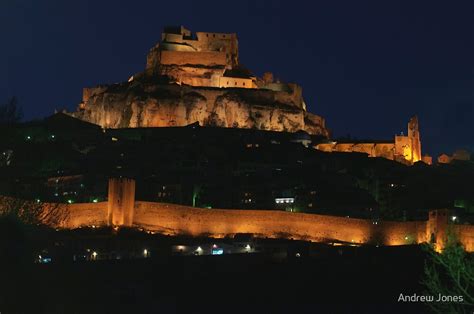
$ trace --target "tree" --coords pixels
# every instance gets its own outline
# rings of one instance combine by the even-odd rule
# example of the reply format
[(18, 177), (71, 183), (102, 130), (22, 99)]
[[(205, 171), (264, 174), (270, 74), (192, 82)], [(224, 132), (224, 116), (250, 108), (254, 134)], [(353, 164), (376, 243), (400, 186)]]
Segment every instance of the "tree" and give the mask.
[(445, 248), (442, 253), (437, 253), (430, 244), (425, 247), (428, 253), (428, 259), (425, 264), (424, 272), (424, 276), (421, 283), (425, 286), (427, 295), (433, 295), (436, 301), (439, 295), (444, 296), (462, 296), (462, 302), (431, 302), (426, 304), (436, 313), (470, 313), (474, 307), (474, 256), (467, 253), (459, 242), (456, 236), (449, 231)]
[(21, 108), (18, 104), (16, 97), (13, 97), (4, 104), (0, 104), (0, 125), (9, 125), (17, 123), (23, 118), (23, 113)]

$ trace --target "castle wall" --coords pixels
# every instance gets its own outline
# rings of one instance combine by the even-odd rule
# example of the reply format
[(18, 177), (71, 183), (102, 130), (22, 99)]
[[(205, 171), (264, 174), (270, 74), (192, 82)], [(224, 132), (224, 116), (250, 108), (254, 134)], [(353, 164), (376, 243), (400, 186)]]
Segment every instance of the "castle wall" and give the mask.
[(466, 251), (470, 252), (474, 252), (474, 226), (472, 225), (456, 225), (456, 229), (458, 237), (460, 241), (463, 245)]
[(412, 138), (411, 138), (407, 136), (395, 136), (395, 154), (396, 158), (402, 158), (408, 161), (412, 161), (413, 159), (413, 153)]
[(427, 221), (401, 222), (379, 222), (375, 224), (370, 220), (350, 218), (279, 211), (249, 210), (235, 210), (203, 209), (171, 204), (144, 202), (135, 202), (135, 225), (151, 230), (171, 235), (182, 234), (197, 236), (207, 236), (220, 238), (238, 233), (250, 233), (260, 237), (275, 238), (288, 238), (313, 241), (338, 241), (352, 243), (368, 243), (384, 245), (403, 245), (426, 242)]
[(320, 143), (315, 146), (316, 149), (325, 152), (333, 152), (335, 149), (336, 143)]
[(406, 245), (410, 244), (426, 242), (426, 229), (427, 221), (418, 221), (400, 222), (386, 221), (382, 221), (373, 227), (373, 232), (378, 232), (383, 244), (391, 246), (398, 245)]
[(166, 50), (160, 52), (160, 64), (165, 65), (184, 65), (191, 64), (195, 65), (214, 66), (226, 66), (226, 56), (225, 52), (213, 51), (194, 52), (186, 51), (164, 51)]
[[(281, 238), (320, 242), (344, 242), (357, 244), (404, 245), (428, 242), (433, 243), (438, 251), (445, 246), (448, 227), (452, 229), (468, 252), (474, 252), (474, 225), (448, 225), (447, 210), (436, 210), (430, 211), (428, 220), (404, 222), (378, 221), (332, 216), (269, 210), (239, 210), (205, 209), (173, 204), (138, 201), (131, 203), (125, 199), (131, 195), (130, 180), (124, 179), (114, 179), (111, 183), (113, 187), (109, 192), (109, 202), (66, 204), (45, 203), (38, 205), (44, 208), (44, 223), (53, 227), (74, 228), (85, 226), (107, 226), (113, 217), (124, 217), (124, 207), (116, 201), (122, 197), (132, 213), (120, 221), (115, 221), (113, 225), (124, 226), (135, 226), (168, 235), (180, 235), (205, 236), (219, 238), (232, 236), (238, 233), (246, 233), (265, 238)], [(0, 197), (0, 213), (8, 205), (6, 201), (12, 199)], [(58, 219), (48, 220), (50, 210), (56, 211)], [(122, 191), (118, 188), (122, 184)], [(31, 206), (38, 204), (31, 202)]]
[(357, 143), (353, 145), (352, 150), (354, 152), (365, 153), (369, 155), (369, 157), (374, 157), (375, 155), (375, 144), (371, 143)]
[(382, 157), (387, 159), (394, 160), (395, 143), (376, 143), (375, 146), (375, 150), (374, 157)]
[(290, 213), (282, 211), (248, 210), (225, 210), (196, 208), (171, 204), (144, 202), (135, 202), (135, 217), (134, 224), (143, 228), (169, 234), (186, 234), (194, 236), (202, 235), (220, 238), (238, 233), (251, 233), (261, 237), (276, 238), (289, 238), (316, 241), (340, 241), (358, 243), (364, 243), (370, 241), (371, 222), (367, 220), (348, 218), (297, 213)]
[(353, 152), (353, 149), (354, 143), (337, 143), (334, 148), (334, 151), (341, 152)]
[(97, 203), (87, 203), (65, 204), (61, 204), (68, 213), (65, 217), (57, 226), (64, 228), (76, 228), (84, 226), (93, 226), (91, 225), (99, 226), (107, 224), (107, 210), (108, 202), (101, 202)]
[(394, 141), (392, 142), (378, 143), (339, 143), (335, 142), (331, 143), (322, 143), (315, 146), (316, 149), (327, 152), (352, 152), (367, 153), (371, 157), (382, 157), (391, 160), (395, 160), (405, 164), (412, 164), (418, 161), (422, 160), (421, 151), (421, 144), (418, 126), (418, 120), (416, 116), (411, 118), (408, 124), (408, 136), (395, 136)]

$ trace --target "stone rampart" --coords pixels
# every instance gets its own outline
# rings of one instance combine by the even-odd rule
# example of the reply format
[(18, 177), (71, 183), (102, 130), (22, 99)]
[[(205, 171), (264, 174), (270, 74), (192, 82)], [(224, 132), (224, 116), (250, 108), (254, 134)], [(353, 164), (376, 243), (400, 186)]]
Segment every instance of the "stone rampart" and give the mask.
[[(395, 222), (391, 221), (376, 221), (343, 217), (289, 212), (270, 210), (241, 210), (205, 209), (173, 204), (134, 201), (133, 211), (130, 215), (132, 222), (127, 219), (110, 221), (110, 216), (116, 214), (123, 214), (123, 208), (116, 208), (115, 203), (122, 200), (117, 196), (112, 202), (67, 204), (41, 204), (47, 210), (59, 210), (66, 213), (59, 222), (47, 223), (54, 227), (67, 228), (77, 228), (83, 226), (103, 226), (112, 224), (119, 226), (133, 226), (168, 235), (180, 235), (203, 236), (218, 238), (233, 236), (240, 233), (251, 234), (257, 237), (270, 238), (280, 238), (320, 242), (343, 242), (351, 244), (369, 244), (390, 246), (434, 242), (438, 250), (442, 249), (446, 241), (447, 221), (446, 210), (431, 211), (428, 221)], [(466, 225), (449, 225), (462, 243), (467, 251), (474, 252), (474, 226)], [(120, 189), (114, 187), (112, 192)]]

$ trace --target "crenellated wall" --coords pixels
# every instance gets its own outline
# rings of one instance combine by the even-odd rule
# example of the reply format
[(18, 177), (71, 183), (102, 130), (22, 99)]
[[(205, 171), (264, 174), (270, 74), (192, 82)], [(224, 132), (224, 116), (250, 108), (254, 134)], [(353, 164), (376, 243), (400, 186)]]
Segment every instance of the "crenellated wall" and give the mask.
[[(126, 226), (133, 226), (168, 235), (180, 235), (205, 236), (219, 238), (231, 236), (240, 233), (252, 234), (257, 237), (272, 238), (280, 238), (320, 242), (342, 242), (358, 244), (371, 244), (392, 246), (431, 242), (435, 243), (436, 249), (440, 250), (444, 247), (447, 228), (451, 226), (468, 252), (474, 252), (474, 226), (466, 225), (448, 225), (447, 210), (432, 210), (427, 221), (396, 222), (390, 221), (377, 221), (333, 216), (298, 213), (270, 210), (239, 210), (205, 209), (171, 204), (135, 201), (131, 210), (130, 195), (131, 186), (129, 180), (122, 180), (126, 187), (122, 190), (127, 192), (112, 198), (112, 202), (73, 204), (41, 204), (46, 209), (61, 209), (67, 212), (58, 223), (48, 223), (54, 227), (75, 228), (94, 225), (99, 226), (109, 225)], [(107, 217), (122, 217), (125, 209), (113, 204), (123, 202), (122, 198), (126, 199), (127, 207), (132, 211), (131, 218), (122, 220)], [(110, 192), (114, 193), (120, 189), (115, 185)], [(121, 184), (119, 179), (115, 184)]]

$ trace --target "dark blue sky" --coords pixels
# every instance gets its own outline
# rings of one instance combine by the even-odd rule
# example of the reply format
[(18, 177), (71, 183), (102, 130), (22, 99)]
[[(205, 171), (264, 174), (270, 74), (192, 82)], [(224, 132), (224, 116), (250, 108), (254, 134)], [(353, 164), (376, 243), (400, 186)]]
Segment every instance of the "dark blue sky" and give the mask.
[(182, 24), (194, 31), (237, 32), (239, 40), (240, 61), (258, 75), (270, 70), (283, 81), (295, 82), (303, 86), (305, 99), (310, 111), (324, 116), (335, 136), (351, 135), (360, 138), (391, 138), (395, 133), (406, 132), (406, 124), (411, 115), (418, 114), (420, 121), (423, 150), (429, 153), (450, 152), (459, 147), (474, 149), (474, 6), (471, 1), (250, 1), (50, 1), (2, 0), (0, 6), (0, 102), (15, 95), (24, 109), (27, 120), (48, 115), (56, 108), (74, 109), (81, 100), (82, 87), (124, 81), (132, 74), (144, 69), (147, 51), (159, 40), (163, 26)]

